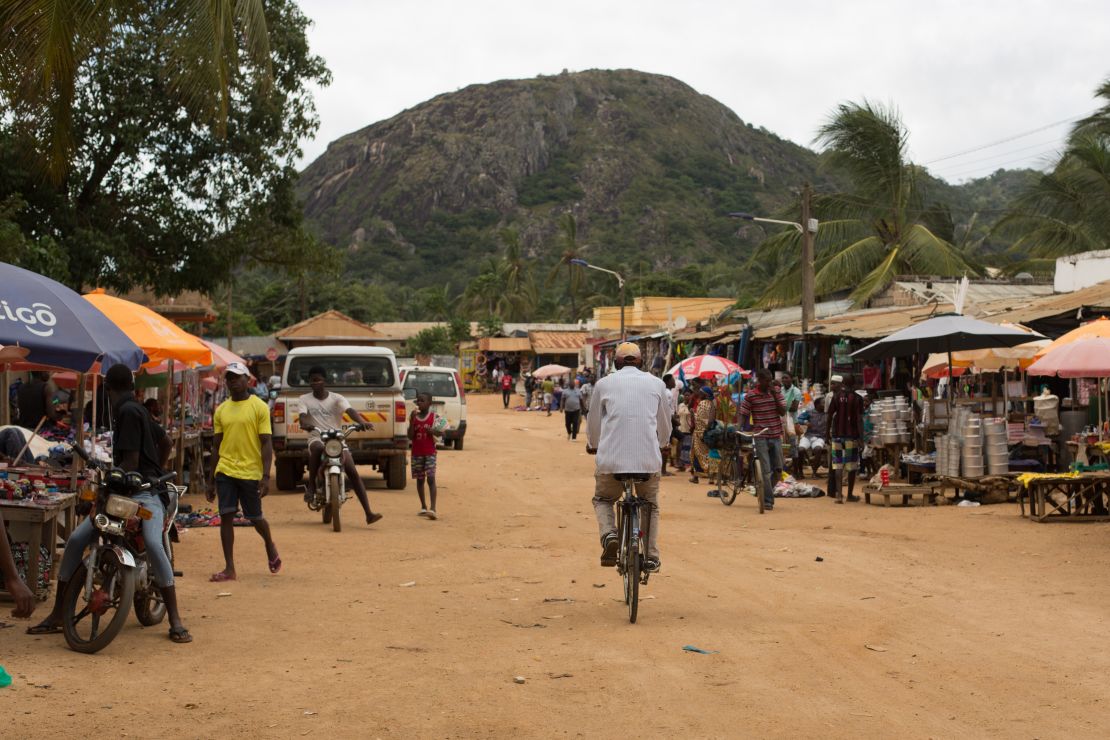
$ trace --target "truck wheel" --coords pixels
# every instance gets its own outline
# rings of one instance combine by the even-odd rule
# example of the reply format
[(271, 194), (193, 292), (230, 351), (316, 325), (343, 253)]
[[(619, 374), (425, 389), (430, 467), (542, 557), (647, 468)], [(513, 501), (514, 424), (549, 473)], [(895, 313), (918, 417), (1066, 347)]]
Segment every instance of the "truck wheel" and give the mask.
[(304, 466), (302, 461), (298, 458), (279, 458), (275, 461), (277, 485), (278, 489), (284, 491), (294, 491), (300, 483), (303, 474)]
[(462, 450), (464, 443), (464, 439), (461, 435), (453, 440), (454, 448), (457, 451)]
[(406, 460), (404, 455), (395, 455), (390, 458), (386, 474), (388, 489), (401, 490), (406, 487)]

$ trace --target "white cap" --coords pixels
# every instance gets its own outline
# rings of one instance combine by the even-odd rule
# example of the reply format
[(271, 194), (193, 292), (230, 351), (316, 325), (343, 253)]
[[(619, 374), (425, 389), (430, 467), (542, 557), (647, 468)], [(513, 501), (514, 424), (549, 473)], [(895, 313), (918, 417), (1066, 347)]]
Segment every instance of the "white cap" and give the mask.
[(225, 369), (225, 374), (231, 374), (249, 376), (250, 374), (248, 369), (243, 363), (237, 362), (230, 362)]

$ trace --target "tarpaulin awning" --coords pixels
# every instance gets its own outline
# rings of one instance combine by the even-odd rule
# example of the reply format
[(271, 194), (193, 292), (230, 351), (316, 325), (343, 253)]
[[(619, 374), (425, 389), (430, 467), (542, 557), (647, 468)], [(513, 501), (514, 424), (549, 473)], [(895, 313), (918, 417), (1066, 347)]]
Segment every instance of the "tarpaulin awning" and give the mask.
[(103, 370), (118, 362), (134, 370), (144, 362), (143, 350), (97, 308), (65, 285), (36, 273), (5, 263), (0, 263), (0, 294), (4, 307), (0, 312), (0, 345), (15, 345), (28, 350), (26, 362), (32, 365), (53, 367), (83, 372), (93, 371), (98, 365)]
[(530, 331), (529, 335), (532, 351), (538, 354), (576, 354), (586, 346), (589, 336), (588, 332), (566, 331)]
[(99, 289), (85, 295), (85, 299), (102, 312), (148, 355), (148, 363), (155, 364), (170, 360), (187, 364), (206, 365), (212, 363), (212, 352), (200, 339), (186, 332), (172, 322), (143, 306), (107, 294)]
[(486, 337), (479, 340), (479, 349), (482, 351), (509, 352), (532, 351), (532, 345), (528, 337)]

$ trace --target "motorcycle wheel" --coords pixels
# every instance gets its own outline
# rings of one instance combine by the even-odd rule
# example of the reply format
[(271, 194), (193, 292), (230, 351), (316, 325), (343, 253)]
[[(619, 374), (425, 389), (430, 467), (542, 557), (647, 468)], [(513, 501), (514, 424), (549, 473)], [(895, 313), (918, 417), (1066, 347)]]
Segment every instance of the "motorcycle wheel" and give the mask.
[(327, 508), (331, 511), (331, 522), (333, 527), (333, 531), (337, 532), (341, 531), (340, 510), (342, 495), (340, 477), (337, 473), (328, 476), (328, 485), (329, 499)]
[[(138, 621), (144, 626), (153, 626), (162, 622), (166, 615), (166, 608), (159, 589), (150, 578), (146, 589), (136, 591), (134, 599), (134, 610)], [(173, 560), (172, 543), (166, 543), (168, 555), (172, 566)]]
[(93, 580), (94, 593), (104, 592), (104, 602), (97, 611), (92, 610), (90, 600), (93, 594), (83, 599), (87, 570), (83, 565), (69, 581), (63, 603), (63, 633), (69, 647), (76, 652), (95, 653), (107, 646), (119, 633), (127, 619), (135, 594), (135, 570), (124, 566), (112, 550), (104, 550), (101, 555)]

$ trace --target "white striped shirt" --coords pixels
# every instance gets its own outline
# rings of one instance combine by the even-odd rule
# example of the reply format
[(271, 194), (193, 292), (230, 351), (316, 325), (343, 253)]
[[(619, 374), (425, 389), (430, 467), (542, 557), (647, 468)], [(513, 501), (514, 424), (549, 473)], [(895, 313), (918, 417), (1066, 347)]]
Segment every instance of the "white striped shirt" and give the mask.
[(662, 380), (633, 366), (625, 367), (599, 380), (594, 387), (587, 424), (587, 438), (589, 446), (597, 449), (596, 471), (602, 473), (658, 473), (662, 462), (660, 450), (669, 443), (671, 429), (670, 394)]

